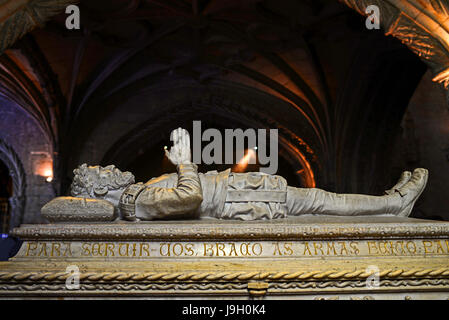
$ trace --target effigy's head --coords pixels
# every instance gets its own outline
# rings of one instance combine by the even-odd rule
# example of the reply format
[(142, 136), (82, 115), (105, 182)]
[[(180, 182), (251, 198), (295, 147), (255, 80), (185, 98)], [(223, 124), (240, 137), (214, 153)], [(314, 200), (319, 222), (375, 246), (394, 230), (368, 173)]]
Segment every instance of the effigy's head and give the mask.
[(71, 193), (74, 197), (97, 198), (103, 198), (109, 191), (123, 189), (135, 182), (134, 175), (129, 172), (123, 172), (118, 169), (113, 164), (105, 167), (97, 166), (89, 166), (86, 164), (82, 164), (72, 172), (75, 174), (71, 186)]

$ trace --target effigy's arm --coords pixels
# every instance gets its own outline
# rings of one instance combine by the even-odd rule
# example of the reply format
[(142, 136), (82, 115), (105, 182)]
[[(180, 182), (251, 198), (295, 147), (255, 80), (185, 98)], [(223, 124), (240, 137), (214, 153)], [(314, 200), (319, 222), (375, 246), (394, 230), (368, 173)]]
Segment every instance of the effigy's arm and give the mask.
[(178, 174), (178, 181), (177, 186), (172, 188), (152, 187), (145, 188), (139, 195), (136, 202), (136, 216), (141, 219), (147, 220), (168, 218), (172, 216), (177, 216), (190, 213), (196, 210), (200, 205), (203, 199), (201, 185), (197, 171), (197, 166), (192, 163), (188, 164), (180, 164), (177, 166)]

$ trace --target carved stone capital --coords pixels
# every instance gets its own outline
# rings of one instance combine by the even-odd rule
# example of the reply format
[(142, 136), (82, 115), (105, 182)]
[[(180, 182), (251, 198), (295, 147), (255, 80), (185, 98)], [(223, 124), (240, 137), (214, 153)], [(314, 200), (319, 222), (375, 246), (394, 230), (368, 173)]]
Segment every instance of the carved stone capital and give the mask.
[(391, 35), (397, 38), (406, 45), (426, 63), (430, 67), (434, 74), (433, 81), (443, 84), (445, 88), (449, 88), (449, 4), (443, 0), (435, 0), (426, 2), (414, 0), (339, 0), (358, 12), (363, 15), (370, 15), (371, 12), (366, 13), (366, 8), (371, 5), (377, 5), (380, 11), (380, 23), (386, 35)]
[(0, 55), (5, 50), (11, 46), (20, 38), (30, 31), (37, 27), (42, 27), (47, 20), (64, 9), (68, 5), (77, 3), (77, 0), (8, 0), (2, 2), (0, 17)]

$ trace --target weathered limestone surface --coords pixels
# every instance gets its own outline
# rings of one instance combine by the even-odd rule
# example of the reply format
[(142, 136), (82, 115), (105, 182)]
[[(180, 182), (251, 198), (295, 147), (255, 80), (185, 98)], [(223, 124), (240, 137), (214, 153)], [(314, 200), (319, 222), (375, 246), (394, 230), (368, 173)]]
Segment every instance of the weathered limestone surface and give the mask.
[[(304, 299), (449, 299), (449, 223), (408, 218), (304, 216), (294, 218), (265, 221), (240, 222), (215, 220), (131, 222), (23, 225), (13, 233), (25, 241), (17, 255), (9, 261), (0, 263), (0, 297), (82, 297), (91, 296), (155, 298), (170, 296), (179, 298), (206, 297), (211, 298), (228, 297), (242, 299), (254, 298), (269, 299), (287, 298)], [(67, 266), (76, 266), (80, 272), (80, 289), (68, 289), (65, 282), (69, 275)], [(367, 287), (367, 281), (378, 275), (379, 287)]]
[(110, 221), (114, 220), (114, 207), (109, 201), (98, 199), (78, 198), (72, 197), (58, 197), (53, 199), (42, 207), (41, 212), (42, 216), (52, 222), (61, 222), (72, 221), (77, 222), (82, 221), (86, 222), (101, 221)]

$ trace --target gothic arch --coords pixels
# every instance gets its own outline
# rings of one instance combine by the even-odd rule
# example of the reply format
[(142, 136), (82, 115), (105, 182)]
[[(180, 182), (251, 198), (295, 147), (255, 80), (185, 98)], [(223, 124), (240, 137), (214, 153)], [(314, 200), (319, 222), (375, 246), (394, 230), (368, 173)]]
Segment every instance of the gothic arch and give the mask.
[(13, 195), (9, 199), (11, 210), (11, 215), (9, 227), (11, 229), (20, 225), (23, 221), (24, 212), (26, 199), (25, 193), (26, 185), (26, 177), (24, 169), (19, 157), (16, 153), (13, 148), (0, 139), (0, 160), (8, 167), (13, 184)]
[[(167, 137), (170, 128), (176, 125), (180, 118), (183, 121), (200, 120), (197, 117), (199, 110), (203, 116), (209, 114), (216, 119), (221, 119), (221, 121), (231, 121), (240, 125), (246, 124), (254, 128), (265, 128), (267, 129), (278, 128), (279, 138), (279, 153), (289, 162), (300, 177), (303, 185), (307, 187), (316, 187), (317, 176), (322, 174), (321, 169), (313, 150), (309, 146), (306, 142), (286, 127), (272, 119), (266, 117), (256, 109), (249, 106), (244, 106), (230, 97), (225, 98), (218, 94), (214, 95), (209, 95), (205, 98), (194, 101), (187, 101), (182, 103), (157, 117), (153, 117), (127, 132), (110, 147), (103, 157), (101, 164), (107, 164), (112, 163), (127, 166), (123, 161), (123, 155), (135, 154), (140, 144), (139, 141), (148, 141), (148, 137), (152, 137), (153, 142)], [(208, 107), (212, 104), (216, 107), (213, 111)]]

